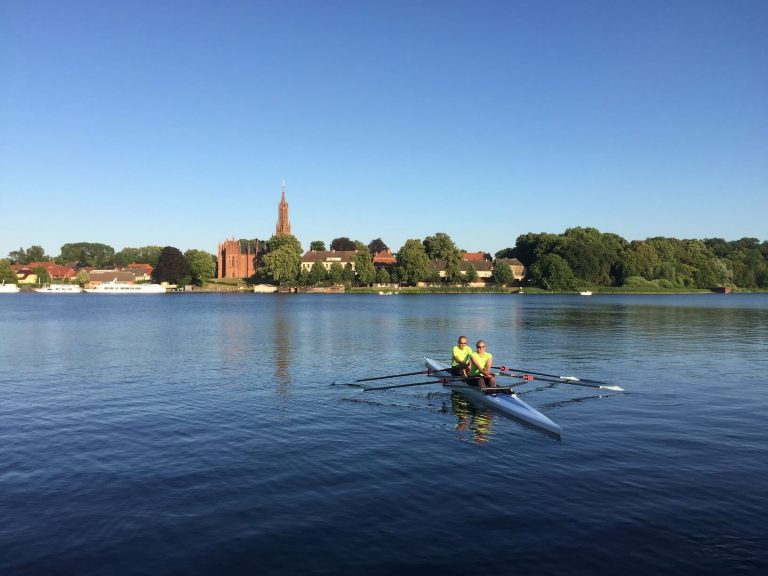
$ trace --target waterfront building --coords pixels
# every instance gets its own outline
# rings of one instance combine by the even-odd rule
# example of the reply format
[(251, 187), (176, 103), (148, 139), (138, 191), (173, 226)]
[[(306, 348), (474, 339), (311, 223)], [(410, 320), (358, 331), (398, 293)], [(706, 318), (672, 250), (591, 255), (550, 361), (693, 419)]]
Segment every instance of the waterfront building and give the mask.
[(266, 242), (257, 240), (237, 240), (233, 238), (218, 244), (217, 254), (218, 260), (217, 279), (230, 278), (249, 278), (257, 273), (260, 259), (267, 251)]
[(349, 263), (354, 271), (355, 267), (355, 258), (357, 251), (353, 250), (349, 251), (308, 251), (301, 257), (301, 269), (310, 271), (315, 262), (320, 262), (326, 270), (330, 270), (333, 263), (339, 263), (343, 268)]

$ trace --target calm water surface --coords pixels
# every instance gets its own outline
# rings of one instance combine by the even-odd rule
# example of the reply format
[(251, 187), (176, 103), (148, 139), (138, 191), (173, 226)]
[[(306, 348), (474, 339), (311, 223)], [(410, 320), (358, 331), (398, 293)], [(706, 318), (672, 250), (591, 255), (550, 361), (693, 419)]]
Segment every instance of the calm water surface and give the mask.
[[(768, 295), (604, 296), (436, 295), (432, 296), (214, 295), (116, 296), (0, 295), (0, 574), (616, 574), (757, 574), (768, 570), (768, 425)], [(485, 339), (498, 365), (608, 380), (626, 388), (622, 394), (538, 381), (517, 388), (522, 397), (564, 427), (560, 441), (468, 404), (435, 384), (372, 393), (330, 383), (374, 375), (418, 371), (425, 355), (446, 361), (458, 334)]]

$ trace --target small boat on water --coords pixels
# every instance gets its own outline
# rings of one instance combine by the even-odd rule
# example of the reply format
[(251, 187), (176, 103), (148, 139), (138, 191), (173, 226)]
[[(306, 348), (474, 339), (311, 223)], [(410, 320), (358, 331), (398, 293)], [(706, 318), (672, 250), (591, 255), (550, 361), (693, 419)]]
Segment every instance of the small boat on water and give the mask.
[(592, 294), (592, 292), (590, 291), (580, 291), (579, 294), (583, 296), (591, 296)]
[(79, 294), (83, 292), (83, 288), (76, 284), (50, 284), (43, 287), (35, 289), (35, 292), (47, 294)]
[(6, 284), (4, 279), (0, 285), (0, 293), (16, 293), (20, 292), (19, 286), (15, 284)]
[(86, 288), (85, 292), (91, 294), (115, 294), (124, 295), (135, 294), (139, 295), (144, 294), (162, 294), (166, 292), (165, 286), (157, 284), (135, 284), (123, 283), (115, 281), (109, 282), (104, 282), (93, 288)]
[[(544, 431), (560, 438), (562, 428), (543, 414), (526, 403), (513, 392), (486, 393), (462, 380), (444, 382), (444, 386), (461, 394), (474, 403), (494, 409), (522, 423)], [(431, 375), (440, 378), (455, 378), (448, 365), (425, 357), (424, 362)]]

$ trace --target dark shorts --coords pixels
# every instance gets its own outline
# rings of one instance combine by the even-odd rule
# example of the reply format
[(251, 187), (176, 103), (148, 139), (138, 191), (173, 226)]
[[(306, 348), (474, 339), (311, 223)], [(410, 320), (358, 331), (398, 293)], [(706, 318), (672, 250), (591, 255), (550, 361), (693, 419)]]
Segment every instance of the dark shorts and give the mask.
[(464, 376), (461, 366), (457, 365), (451, 367), (451, 373), (457, 376)]

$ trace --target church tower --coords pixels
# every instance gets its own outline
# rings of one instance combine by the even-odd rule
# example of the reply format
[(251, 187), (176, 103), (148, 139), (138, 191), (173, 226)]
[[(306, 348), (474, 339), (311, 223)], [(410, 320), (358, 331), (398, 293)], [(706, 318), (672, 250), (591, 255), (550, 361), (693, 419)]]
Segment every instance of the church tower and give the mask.
[(291, 228), (288, 213), (288, 204), (285, 195), (285, 183), (283, 180), (282, 195), (282, 199), (278, 206), (278, 217), (275, 234), (276, 236), (289, 235), (291, 234)]

